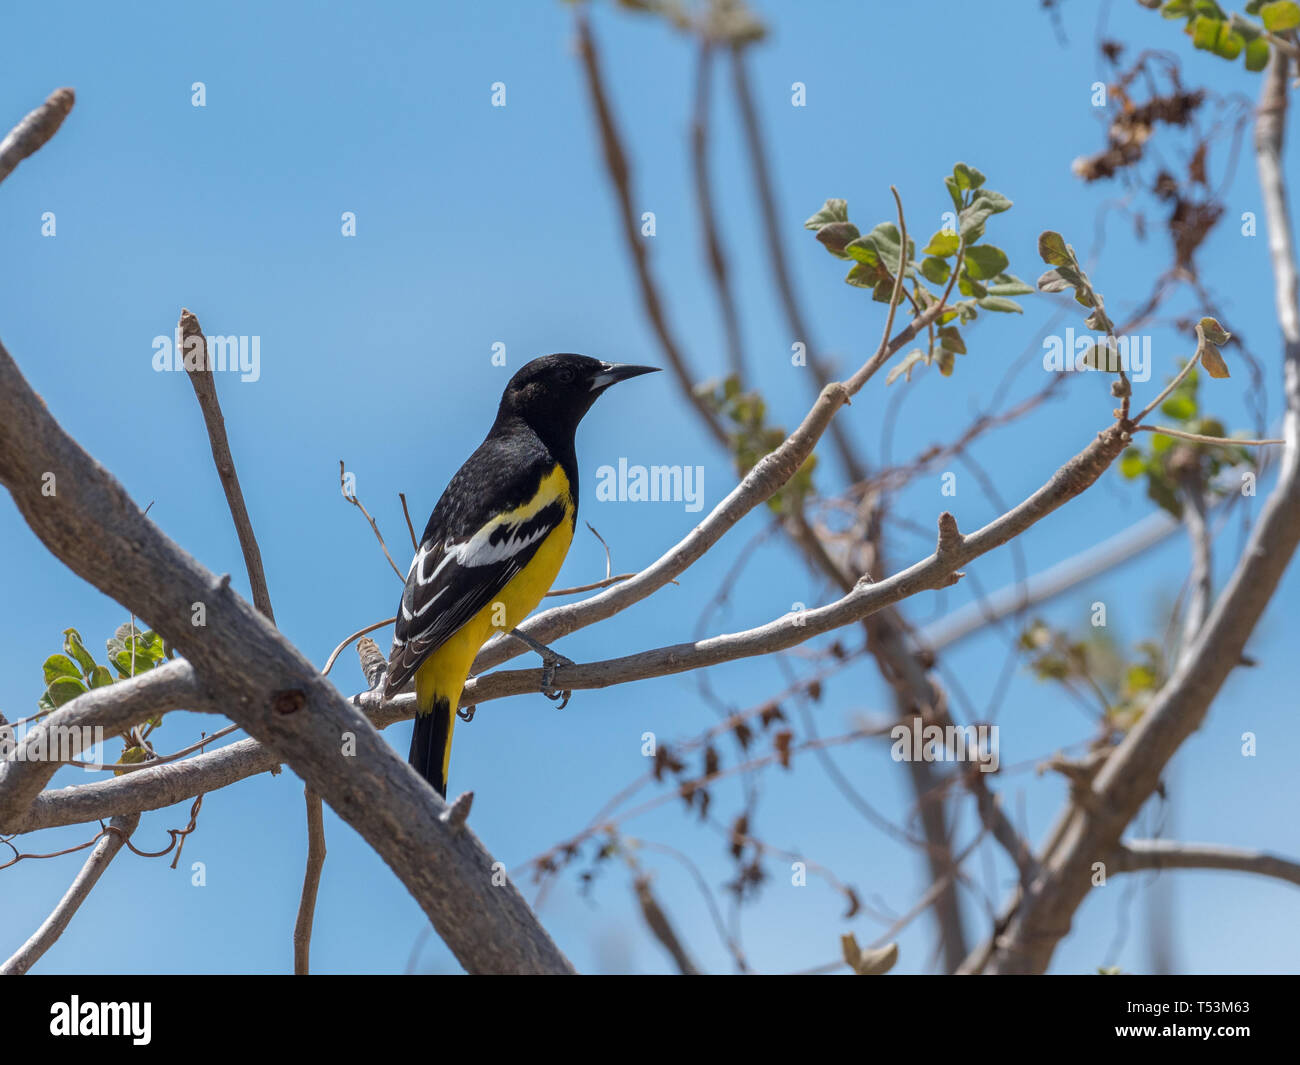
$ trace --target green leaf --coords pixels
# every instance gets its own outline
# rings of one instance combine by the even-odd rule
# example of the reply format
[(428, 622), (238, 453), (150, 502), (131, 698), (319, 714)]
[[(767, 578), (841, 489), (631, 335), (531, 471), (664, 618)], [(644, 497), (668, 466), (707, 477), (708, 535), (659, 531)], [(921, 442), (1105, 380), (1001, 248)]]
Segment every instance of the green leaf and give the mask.
[(886, 278), (877, 283), (873, 291), (873, 301), (883, 303), (890, 303), (892, 300), (895, 283), (892, 278)]
[(1231, 334), (1225, 330), (1215, 318), (1206, 316), (1199, 320), (1198, 327), (1198, 335), (1203, 337), (1210, 342), (1217, 345), (1224, 345), (1230, 340)]
[(959, 161), (954, 167), (953, 175), (959, 188), (963, 190), (976, 190), (985, 182), (985, 175), (977, 169)]
[(977, 304), (986, 310), (1007, 313), (1023, 313), (1023, 309), (1017, 302), (1000, 296), (991, 295), (978, 299)]
[(1171, 482), (1163, 475), (1153, 470), (1148, 472), (1147, 483), (1147, 495), (1155, 503), (1175, 517), (1181, 520), (1182, 514), (1182, 506), (1179, 500)]
[(1126, 676), (1126, 686), (1132, 691), (1152, 690), (1156, 687), (1157, 681), (1156, 673), (1149, 666), (1138, 663), (1129, 665)]
[(924, 255), (946, 258), (954, 254), (960, 246), (960, 238), (957, 233), (945, 230), (940, 230), (935, 233), (922, 251)]
[(884, 264), (892, 274), (897, 274), (902, 267), (903, 261), (911, 255), (903, 257), (901, 244), (902, 238), (897, 226), (890, 221), (875, 226), (869, 235), (874, 241)]
[(96, 667), (96, 663), (84, 646), (81, 636), (75, 628), (64, 629), (64, 652), (75, 659), (83, 675), (89, 675)]
[(95, 665), (89, 676), (90, 686), (93, 689), (108, 686), (115, 682), (111, 673), (107, 667), (102, 665)]
[(1211, 377), (1218, 379), (1228, 378), (1230, 374), (1217, 345), (1228, 342), (1230, 336), (1215, 319), (1207, 317), (1201, 319), (1196, 326), (1196, 333), (1198, 340), (1196, 356)]
[(950, 276), (950, 267), (946, 260), (932, 256), (929, 256), (921, 262), (921, 272), (928, 280), (937, 285), (945, 284)]
[(1229, 60), (1235, 60), (1245, 46), (1245, 38), (1239, 33), (1235, 32), (1228, 22), (1221, 22), (1218, 35), (1213, 48), (1214, 53)]
[(147, 654), (153, 664), (156, 665), (165, 659), (165, 643), (160, 635), (152, 630), (148, 630), (140, 637), (138, 642), (140, 646)]
[[(147, 760), (149, 756), (148, 750), (141, 746), (136, 745), (125, 748), (115, 764), (122, 765), (138, 764)], [(119, 776), (123, 775), (123, 770), (115, 770), (114, 775)]]
[(943, 350), (963, 355), (967, 353), (966, 347), (957, 327), (949, 326), (938, 330), (941, 346)]
[(1195, 400), (1187, 394), (1176, 391), (1164, 400), (1161, 406), (1162, 413), (1176, 421), (1186, 421), (1197, 414), (1197, 405)]
[(1161, 14), (1165, 19), (1185, 18), (1192, 14), (1192, 7), (1191, 0), (1170, 0), (1161, 9)]
[(963, 273), (958, 282), (958, 288), (962, 295), (978, 299), (987, 296), (987, 291), (979, 281), (974, 279)]
[(1017, 277), (1008, 273), (1002, 273), (994, 279), (995, 283), (987, 286), (990, 295), (1007, 296), (1033, 294), (1035, 289)]
[(1134, 479), (1141, 475), (1146, 469), (1146, 459), (1143, 453), (1138, 448), (1128, 448), (1121, 457), (1119, 467), (1122, 476), (1128, 479)]
[(47, 685), (60, 678), (73, 678), (79, 681), (82, 675), (81, 671), (75, 663), (68, 656), (61, 654), (55, 654), (46, 659), (43, 665), (44, 680)]
[(819, 230), (824, 226), (832, 223), (848, 221), (847, 201), (843, 199), (827, 199), (822, 208), (804, 223), (805, 228), (811, 230)]
[(80, 677), (59, 676), (47, 684), (47, 694), (55, 707), (61, 706), (87, 691), (87, 687)]
[(874, 288), (880, 278), (882, 271), (878, 265), (871, 265), (859, 262), (849, 272), (845, 278), (845, 282), (856, 287)]
[(993, 214), (997, 212), (983, 200), (977, 198), (970, 206), (960, 212), (959, 217), (959, 231), (968, 244), (972, 244), (982, 236), (987, 219)]
[(1037, 282), (1037, 288), (1044, 292), (1057, 292), (1072, 287), (1070, 282), (1066, 281), (1058, 270), (1053, 269), (1045, 272), (1040, 276)]
[(1278, 33), (1300, 26), (1300, 5), (1291, 0), (1276, 0), (1276, 2), (1264, 4), (1259, 10), (1265, 29), (1272, 33)]
[(948, 175), (944, 180), (955, 210), (959, 212), (963, 209), (964, 204), (962, 192), (958, 186), (956, 180), (952, 177)]
[(990, 189), (980, 189), (975, 195), (973, 204), (980, 204), (994, 214), (1003, 212), (1010, 209), (1013, 205), (1013, 201), (1001, 194)]
[(1217, 19), (1199, 15), (1192, 22), (1192, 42), (1195, 48), (1203, 50), (1212, 50), (1218, 38), (1220, 28), (1223, 24)]
[(978, 280), (989, 280), (1000, 274), (1009, 263), (1007, 255), (999, 248), (988, 245), (981, 245), (967, 249), (965, 254), (966, 272), (970, 278)]
[(857, 238), (860, 234), (858, 229), (852, 222), (832, 222), (821, 227), (816, 234), (816, 239), (825, 246), (830, 253), (841, 259), (849, 258), (844, 249), (846, 245)]
[(1262, 37), (1247, 42), (1245, 49), (1245, 66), (1248, 71), (1256, 72), (1264, 70), (1267, 66), (1270, 53), (1268, 41)]
[(1043, 261), (1053, 266), (1068, 266), (1073, 264), (1073, 256), (1063, 238), (1059, 233), (1052, 231), (1044, 231), (1038, 238), (1038, 251)]

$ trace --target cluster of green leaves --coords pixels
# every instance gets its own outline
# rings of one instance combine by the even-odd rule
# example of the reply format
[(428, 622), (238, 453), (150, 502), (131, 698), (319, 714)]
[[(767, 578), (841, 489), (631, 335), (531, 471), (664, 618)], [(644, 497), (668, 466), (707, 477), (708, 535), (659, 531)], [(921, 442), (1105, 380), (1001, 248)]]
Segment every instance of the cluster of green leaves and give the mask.
[(1093, 629), (1087, 639), (1077, 640), (1041, 619), (1035, 619), (1021, 634), (1019, 644), (1028, 657), (1030, 668), (1038, 679), (1054, 681), (1076, 689), (1081, 686), (1104, 703), (1104, 710), (1109, 726), (1122, 731), (1131, 728), (1166, 679), (1167, 670), (1162, 649), (1153, 641), (1142, 641), (1135, 645), (1135, 657), (1129, 658), (1120, 655), (1102, 629)]
[(51, 655), (44, 663), (45, 691), (38, 704), (42, 711), (52, 710), (93, 688), (103, 687), (154, 668), (166, 657), (162, 637), (151, 630), (142, 632), (129, 621), (118, 628), (113, 638), (106, 641), (107, 659), (112, 668), (98, 663), (86, 648), (79, 632), (74, 627), (64, 630), (63, 653)]
[[(1249, 447), (1232, 444), (1208, 444), (1152, 433), (1149, 447), (1133, 445), (1120, 457), (1120, 473), (1129, 480), (1145, 478), (1148, 498), (1174, 516), (1182, 518), (1180, 483), (1188, 476), (1193, 476), (1207, 494), (1215, 492), (1214, 481), (1223, 469), (1233, 467), (1256, 467), (1256, 458)], [(1193, 369), (1176, 386), (1159, 408), (1172, 427), (1197, 435), (1225, 437), (1225, 428), (1220, 420), (1203, 412), (1199, 400), (1199, 369)]]
[(1233, 61), (1243, 54), (1246, 70), (1261, 72), (1267, 65), (1271, 49), (1266, 34), (1283, 32), (1300, 27), (1300, 5), (1293, 0), (1249, 0), (1245, 6), (1246, 15), (1258, 16), (1260, 22), (1255, 22), (1236, 13), (1227, 13), (1213, 0), (1170, 0), (1159, 7), (1165, 19), (1185, 19), (1184, 32), (1191, 36), (1194, 47)]
[(917, 260), (915, 241), (909, 237), (904, 250), (900, 231), (894, 222), (881, 222), (865, 235), (849, 220), (846, 200), (830, 199), (805, 224), (834, 257), (855, 262), (845, 278), (846, 284), (871, 289), (874, 301), (890, 303), (901, 269), (904, 297), (918, 313), (937, 302), (953, 283), (964, 298), (944, 311), (929, 331), (929, 349), (910, 352), (886, 379), (891, 383), (901, 375), (909, 379), (916, 365), (937, 363), (944, 376), (952, 374), (956, 355), (967, 351), (959, 326), (974, 321), (979, 310), (1021, 314), (1022, 308), (1010, 296), (1032, 293), (1034, 289), (1007, 271), (1008, 255), (998, 247), (980, 243), (990, 216), (1009, 210), (1013, 202), (1001, 194), (985, 187), (985, 174), (964, 163), (958, 163), (944, 181), (955, 211), (956, 227), (946, 227), (934, 233)]
[[(45, 691), (37, 703), (42, 711), (52, 711), (91, 689), (104, 687), (155, 668), (170, 656), (160, 635), (151, 630), (142, 631), (132, 621), (119, 626), (112, 638), (106, 641), (107, 665), (98, 663), (87, 649), (79, 632), (74, 627), (64, 630), (63, 653), (51, 655), (43, 664)], [(151, 754), (144, 744), (144, 736), (161, 722), (161, 716), (147, 720), (148, 729), (142, 735), (137, 729), (126, 733), (127, 745), (118, 760), (118, 765), (144, 761)]]
[[(783, 443), (788, 435), (785, 429), (768, 424), (766, 403), (757, 392), (743, 390), (737, 377), (730, 375), (719, 382), (705, 382), (696, 386), (695, 395), (728, 425), (728, 438), (738, 472), (743, 476), (761, 459)], [(767, 505), (778, 514), (785, 515), (796, 513), (813, 488), (812, 474), (816, 464), (816, 455), (810, 455), (797, 472), (767, 501)]]

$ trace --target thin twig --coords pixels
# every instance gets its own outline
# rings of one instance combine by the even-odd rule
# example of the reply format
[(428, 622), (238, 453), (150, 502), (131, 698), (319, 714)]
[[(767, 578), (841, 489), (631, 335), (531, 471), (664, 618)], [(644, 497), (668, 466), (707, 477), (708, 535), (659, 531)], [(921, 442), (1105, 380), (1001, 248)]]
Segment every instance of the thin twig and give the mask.
[(731, 450), (728, 434), (715, 412), (695, 390), (695, 379), (677, 342), (668, 325), (657, 287), (649, 266), (647, 247), (641, 235), (634, 206), (629, 165), (604, 85), (597, 48), (585, 13), (579, 8), (575, 15), (580, 55), (603, 146), (607, 171), (618, 198), (620, 219), (627, 249), (637, 273), (644, 308), (681, 390), (716, 440), (727, 451)]
[(183, 351), (188, 350), (192, 342), (197, 343), (202, 357), (196, 360), (185, 358), (184, 362), (206, 425), (213, 457), (235, 527), (249, 578), (254, 605), (268, 620), (275, 622), (260, 552), (247, 510), (232, 456), (213, 376), (206, 340), (195, 314), (183, 308), (180, 318), (180, 326)]
[(400, 580), (405, 582), (406, 577), (393, 560), (387, 548), (376, 522), (359, 500), (355, 493), (349, 494), (346, 485), (345, 465), (343, 460), (339, 460), (340, 472), (340, 486), (344, 498), (359, 509), (370, 525), (380, 544), (384, 554), (390, 565)]
[(392, 624), (398, 619), (394, 616), (369, 625), (349, 635), (334, 649), (321, 671), (323, 675), (328, 675), (340, 654), (355, 641), (371, 632)]
[(1251, 873), (1278, 878), (1300, 886), (1300, 863), (1260, 851), (1209, 844), (1190, 843), (1153, 839), (1149, 840), (1129, 840), (1121, 842), (1106, 861), (1108, 870), (1119, 872), (1170, 869), (1215, 869)]
[(304, 791), (307, 819), (308, 851), (299, 908), (293, 937), (294, 947), (294, 970), (296, 975), (309, 975), (310, 950), (316, 902), (326, 851), (326, 846), (323, 825), (323, 809), (321, 796), (305, 785)]
[(405, 493), (399, 493), (399, 498), (402, 504), (403, 512), (410, 536), (413, 550), (418, 551), (419, 545), (418, 540), (411, 519), (406, 498)]
[(1146, 425), (1139, 425), (1131, 428), (1133, 432), (1144, 431), (1151, 432), (1196, 442), (1225, 446), (1235, 445), (1250, 446), (1284, 445), (1288, 442), (1284, 439), (1225, 438), (1191, 433), (1162, 426)]

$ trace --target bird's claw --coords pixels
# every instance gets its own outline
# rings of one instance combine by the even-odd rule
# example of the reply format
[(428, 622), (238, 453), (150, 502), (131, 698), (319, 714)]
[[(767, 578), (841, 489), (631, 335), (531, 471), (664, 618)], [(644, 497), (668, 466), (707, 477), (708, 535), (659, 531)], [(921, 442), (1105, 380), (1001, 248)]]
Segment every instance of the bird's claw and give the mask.
[(557, 709), (565, 709), (572, 695), (572, 690), (559, 690), (554, 687), (554, 677), (557, 666), (574, 666), (573, 661), (552, 651), (548, 655), (544, 655), (540, 689), (544, 696), (554, 702), (558, 703)]

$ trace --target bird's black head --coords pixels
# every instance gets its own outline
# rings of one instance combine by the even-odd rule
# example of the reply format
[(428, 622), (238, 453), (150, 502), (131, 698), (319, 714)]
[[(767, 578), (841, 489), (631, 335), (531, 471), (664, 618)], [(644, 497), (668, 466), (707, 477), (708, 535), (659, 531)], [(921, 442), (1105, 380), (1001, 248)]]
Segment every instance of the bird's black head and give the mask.
[(497, 419), (517, 417), (525, 421), (547, 441), (571, 439), (579, 423), (595, 401), (608, 387), (623, 380), (655, 371), (659, 368), (612, 363), (577, 354), (552, 354), (532, 360), (514, 374), (502, 397)]

